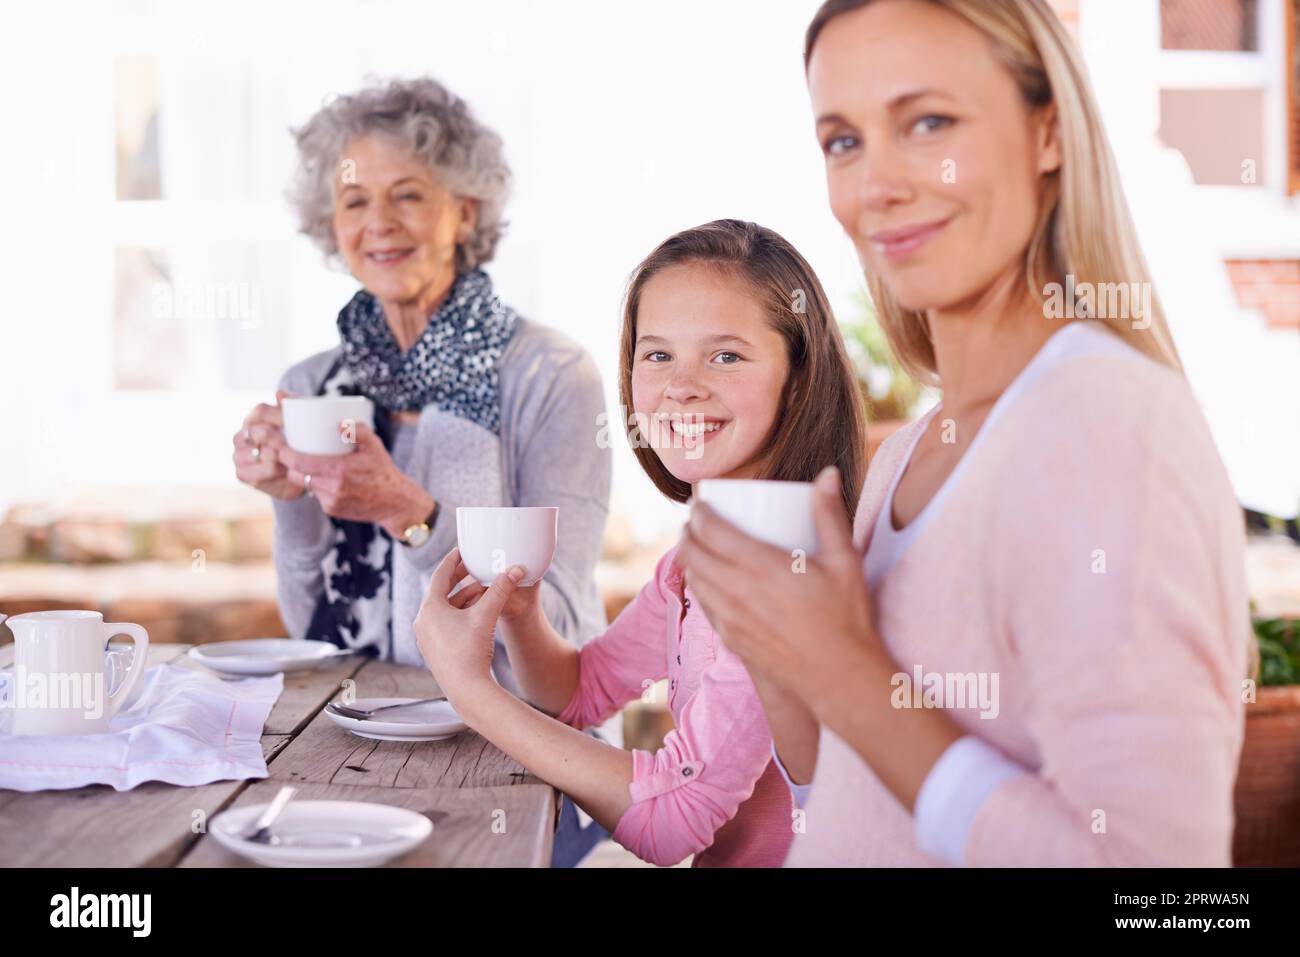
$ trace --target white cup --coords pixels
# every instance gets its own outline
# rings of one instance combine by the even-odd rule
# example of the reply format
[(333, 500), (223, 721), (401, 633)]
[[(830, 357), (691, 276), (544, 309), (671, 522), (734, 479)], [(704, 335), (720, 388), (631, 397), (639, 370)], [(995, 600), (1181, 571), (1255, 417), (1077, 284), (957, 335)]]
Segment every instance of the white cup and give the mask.
[(752, 537), (790, 551), (799, 550), (806, 555), (815, 555), (819, 545), (813, 513), (813, 488), (812, 483), (764, 480), (713, 479), (699, 481), (695, 497), (707, 504), (722, 517)]
[[(134, 623), (106, 623), (98, 611), (40, 611), (7, 618), (6, 623), (15, 636), (15, 664), (4, 706), (13, 709), (13, 734), (18, 735), (79, 735), (106, 732), (112, 717), (120, 710), (145, 670), (149, 640), (144, 628)], [(109, 674), (119, 674), (122, 668), (115, 659), (110, 665), (109, 639), (116, 635), (130, 636), (134, 645), (131, 661), (116, 689), (109, 693)]]
[(373, 429), (373, 401), (363, 396), (327, 395), (288, 397), (281, 399), (280, 404), (283, 415), (283, 431), (288, 446), (295, 451), (315, 455), (343, 455), (355, 451), (355, 431), (345, 436), (339, 428), (342, 422), (363, 423)]
[(556, 549), (559, 507), (458, 507), (456, 511), (458, 545), (464, 564), (474, 578), (486, 586), (514, 565), (521, 565), (526, 573), (518, 585), (531, 586), (540, 581), (550, 565)]

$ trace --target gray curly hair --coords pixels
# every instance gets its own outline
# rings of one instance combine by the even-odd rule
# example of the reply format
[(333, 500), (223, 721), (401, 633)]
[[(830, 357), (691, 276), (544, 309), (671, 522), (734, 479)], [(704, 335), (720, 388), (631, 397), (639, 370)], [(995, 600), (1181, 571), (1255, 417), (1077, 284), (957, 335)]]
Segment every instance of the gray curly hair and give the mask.
[(372, 133), (380, 133), (409, 149), (413, 156), (425, 162), (440, 183), (454, 195), (478, 200), (477, 220), (471, 236), (456, 248), (456, 267), (458, 274), (490, 261), (507, 224), (502, 216), (512, 181), (500, 136), (476, 120), (465, 102), (431, 77), (370, 84), (356, 93), (333, 97), (303, 126), (293, 130), (300, 161), (288, 196), (298, 215), (300, 232), (310, 237), (329, 258), (339, 253), (333, 230), (334, 181), (346, 147), (358, 139)]

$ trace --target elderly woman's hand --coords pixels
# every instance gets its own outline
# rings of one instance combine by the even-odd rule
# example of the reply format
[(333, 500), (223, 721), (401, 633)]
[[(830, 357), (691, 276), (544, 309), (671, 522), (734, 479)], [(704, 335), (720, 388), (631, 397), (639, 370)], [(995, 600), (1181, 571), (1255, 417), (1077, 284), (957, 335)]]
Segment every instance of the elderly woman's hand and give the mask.
[(373, 523), (384, 528), (397, 539), (408, 526), (424, 521), (434, 508), (434, 499), (417, 483), (398, 468), (376, 433), (362, 422), (355, 424), (355, 450), (348, 455), (320, 456), (297, 452), (283, 444), (278, 451), (279, 461), (286, 467), (288, 481), (300, 489), (307, 490), (316, 497), (325, 513), (337, 519)]
[(241, 428), (233, 437), (234, 450), (232, 458), (236, 467), (236, 477), (242, 482), (274, 498), (288, 500), (299, 498), (303, 493), (303, 489), (289, 480), (286, 467), (279, 461), (278, 454), (286, 445), (282, 430), (283, 426), (282, 413), (279, 403), (282, 398), (288, 397), (289, 393), (277, 390), (276, 405), (259, 403), (246, 418)]
[(875, 633), (871, 597), (862, 572), (862, 556), (852, 543), (851, 529), (843, 508), (838, 471), (828, 470), (818, 477), (813, 495), (819, 554), (795, 560), (789, 551), (755, 540), (719, 516), (703, 503), (695, 502), (677, 554), (688, 584), (725, 644), (764, 680), (792, 692), (816, 714), (830, 693), (842, 690), (842, 677), (864, 658), (879, 659), (885, 652)]
[(492, 682), (491, 667), (494, 651), (496, 622), (515, 589), (524, 571), (515, 565), (486, 588), (474, 582), (452, 595), (465, 573), (458, 548), (454, 549), (445, 556), (432, 574), (429, 586), (412, 627), (421, 654), (440, 687), (454, 707), (461, 696)]

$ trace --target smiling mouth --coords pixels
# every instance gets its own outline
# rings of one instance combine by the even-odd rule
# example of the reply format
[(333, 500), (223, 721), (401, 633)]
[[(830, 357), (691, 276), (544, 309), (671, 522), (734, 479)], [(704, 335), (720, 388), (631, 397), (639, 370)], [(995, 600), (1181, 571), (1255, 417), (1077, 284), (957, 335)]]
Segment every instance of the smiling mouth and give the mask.
[(892, 230), (875, 232), (868, 237), (877, 252), (889, 259), (898, 259), (913, 253), (931, 239), (951, 221), (952, 217), (934, 222)]
[(696, 438), (719, 431), (727, 423), (718, 421), (690, 422), (678, 420), (672, 420), (669, 427), (677, 435), (690, 438)]
[(655, 413), (661, 417), (659, 428), (666, 424), (668, 430), (660, 432), (661, 440), (667, 448), (679, 448), (695, 449), (714, 441), (719, 435), (732, 421), (695, 414), (667, 413)]
[(407, 249), (393, 250), (378, 252), (371, 252), (366, 254), (367, 259), (379, 265), (390, 265), (404, 260), (413, 254), (414, 250), (412, 247)]

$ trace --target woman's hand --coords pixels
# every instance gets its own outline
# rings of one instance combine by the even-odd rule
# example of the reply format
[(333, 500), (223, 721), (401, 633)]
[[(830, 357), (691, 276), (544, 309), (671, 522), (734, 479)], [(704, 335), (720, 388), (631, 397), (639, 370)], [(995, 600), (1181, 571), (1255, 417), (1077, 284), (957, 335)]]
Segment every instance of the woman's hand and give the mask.
[(820, 545), (817, 556), (801, 557), (748, 536), (701, 503), (695, 502), (677, 556), (707, 617), (727, 646), (762, 680), (796, 694), (817, 716), (830, 695), (856, 693), (844, 680), (864, 660), (886, 654), (874, 631), (872, 600), (862, 572), (862, 555), (853, 545), (850, 525), (843, 508), (838, 471), (830, 468), (817, 477), (812, 502)]
[[(850, 525), (843, 510), (838, 472), (830, 468), (819, 475), (812, 499), (819, 541), (819, 555), (807, 558), (805, 570), (785, 551), (753, 540), (697, 502), (677, 556), (711, 623), (752, 672), (798, 696), (817, 720), (853, 748), (904, 807), (910, 811), (928, 774), (941, 755), (963, 733), (941, 708), (902, 709), (892, 705), (893, 680), (899, 669), (875, 631), (873, 603), (862, 573), (862, 555), (852, 544)], [(788, 769), (801, 777), (810, 771), (807, 752), (796, 755), (803, 767)]]
[(355, 424), (355, 449), (352, 453), (334, 456), (318, 456), (294, 451), (284, 444), (278, 450), (279, 462), (285, 467), (287, 480), (299, 490), (308, 490), (307, 476), (311, 477), (309, 490), (317, 499), (325, 513), (337, 519), (372, 523), (382, 526), (393, 538), (399, 538), (407, 527), (425, 520), (434, 508), (434, 499), (417, 483), (398, 468), (375, 432), (363, 423)]
[(291, 500), (302, 497), (303, 488), (289, 480), (286, 468), (278, 457), (279, 451), (287, 447), (284, 439), (282, 413), (278, 402), (291, 394), (277, 390), (276, 405), (259, 403), (246, 418), (241, 428), (233, 437), (234, 451), (232, 456), (238, 480), (276, 499)]
[(453, 549), (442, 560), (434, 571), (420, 609), (412, 626), (421, 654), (440, 687), (455, 708), (458, 698), (492, 683), (491, 668), (494, 650), (495, 626), (503, 608), (517, 589), (516, 582), (524, 575), (521, 568), (513, 566), (486, 588), (475, 582), (452, 595), (454, 588), (464, 579), (464, 568), (458, 549)]

